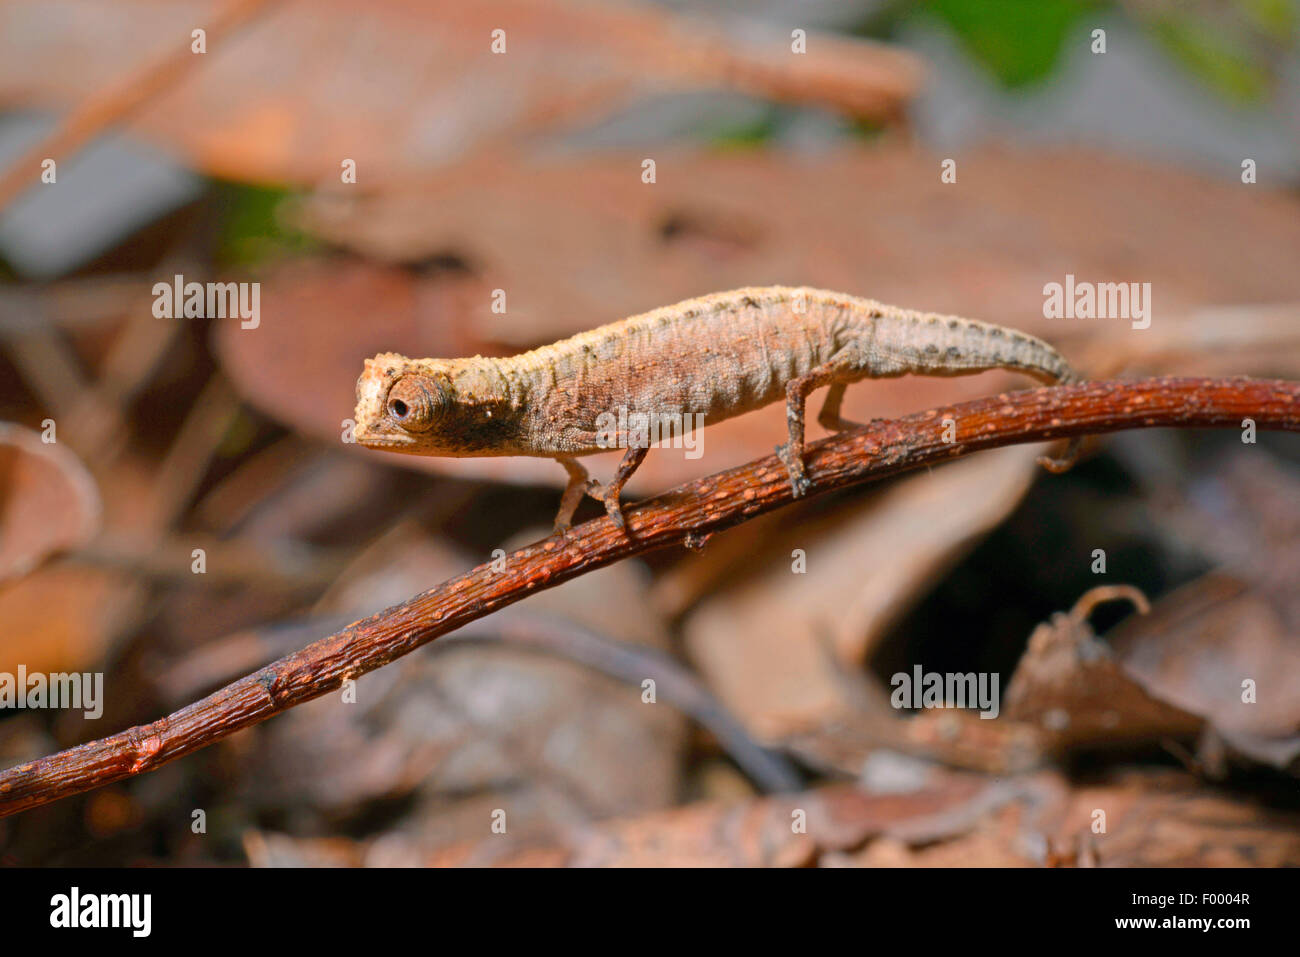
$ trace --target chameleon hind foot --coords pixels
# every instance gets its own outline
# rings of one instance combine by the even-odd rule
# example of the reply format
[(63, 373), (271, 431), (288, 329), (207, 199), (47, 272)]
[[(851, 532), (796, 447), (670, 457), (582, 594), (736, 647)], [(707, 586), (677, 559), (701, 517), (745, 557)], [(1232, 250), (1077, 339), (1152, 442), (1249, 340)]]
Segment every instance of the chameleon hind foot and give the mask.
[(812, 482), (807, 476), (801, 454), (792, 453), (790, 443), (785, 443), (776, 447), (776, 454), (786, 467), (794, 497), (799, 498), (806, 494), (812, 488)]
[(805, 403), (810, 392), (825, 385), (831, 386), (820, 417), (829, 420), (839, 420), (839, 410), (846, 386), (845, 382), (834, 380), (846, 370), (842, 351), (831, 360), (786, 383), (786, 403), (788, 442), (776, 448), (776, 453), (787, 468), (794, 497), (799, 499), (811, 489), (812, 483), (807, 477), (803, 459), (805, 431)]

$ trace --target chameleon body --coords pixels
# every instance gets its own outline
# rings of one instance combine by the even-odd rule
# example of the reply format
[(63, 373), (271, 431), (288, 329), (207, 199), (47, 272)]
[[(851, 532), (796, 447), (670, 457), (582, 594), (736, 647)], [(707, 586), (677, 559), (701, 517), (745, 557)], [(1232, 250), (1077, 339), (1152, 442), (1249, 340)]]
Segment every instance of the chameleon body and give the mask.
[[(778, 448), (797, 497), (809, 489), (802, 462), (805, 398), (819, 386), (831, 385), (818, 422), (833, 430), (848, 426), (838, 417), (845, 386), (857, 380), (908, 375), (957, 376), (998, 368), (1021, 371), (1048, 384), (1076, 379), (1063, 357), (1047, 343), (1018, 331), (970, 319), (904, 309), (840, 293), (804, 287), (755, 287), (707, 295), (616, 322), (522, 354), (501, 358), (413, 359), (387, 352), (368, 360), (358, 382), (355, 439), (367, 447), (422, 455), (455, 456), (529, 455), (556, 458), (570, 474), (556, 529), (565, 529), (585, 492), (603, 499), (612, 518), (622, 525), (618, 493), (647, 451), (630, 447), (618, 473), (608, 486), (590, 481), (576, 457), (610, 449), (607, 432), (603, 442), (597, 419), (604, 413), (703, 414), (705, 423), (725, 420), (782, 399), (787, 402), (788, 442)], [(1057, 471), (1069, 462), (1043, 461)]]

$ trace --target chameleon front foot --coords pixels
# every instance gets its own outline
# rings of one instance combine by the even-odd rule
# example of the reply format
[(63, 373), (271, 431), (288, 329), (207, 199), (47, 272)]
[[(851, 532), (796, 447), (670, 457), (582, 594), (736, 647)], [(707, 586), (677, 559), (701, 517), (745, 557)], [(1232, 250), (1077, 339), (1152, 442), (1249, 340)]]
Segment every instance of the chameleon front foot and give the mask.
[(586, 486), (586, 494), (599, 501), (603, 504), (610, 519), (621, 529), (626, 528), (626, 520), (623, 513), (621, 499), (621, 487), (617, 487), (611, 482), (608, 486), (595, 480), (589, 480)]
[(561, 535), (571, 528), (573, 516), (581, 502), (586, 489), (590, 482), (586, 469), (573, 457), (561, 456), (556, 459), (565, 469), (568, 475), (568, 481), (553, 526), (553, 535)]
[(794, 498), (800, 498), (809, 492), (812, 486), (812, 482), (807, 476), (801, 454), (792, 453), (790, 443), (776, 446), (776, 453), (786, 467)]
[[(607, 491), (606, 487), (594, 481), (588, 481), (583, 492), (603, 503), (609, 516), (619, 528), (625, 528), (626, 522), (622, 512), (621, 498), (617, 491)], [(567, 508), (563, 505), (553, 524), (553, 535), (562, 535), (572, 527), (574, 513), (577, 507), (576, 503), (571, 507)]]
[(608, 495), (603, 498), (603, 503), (610, 518), (621, 529), (626, 529), (626, 520), (623, 514), (620, 497), (616, 491), (613, 495)]

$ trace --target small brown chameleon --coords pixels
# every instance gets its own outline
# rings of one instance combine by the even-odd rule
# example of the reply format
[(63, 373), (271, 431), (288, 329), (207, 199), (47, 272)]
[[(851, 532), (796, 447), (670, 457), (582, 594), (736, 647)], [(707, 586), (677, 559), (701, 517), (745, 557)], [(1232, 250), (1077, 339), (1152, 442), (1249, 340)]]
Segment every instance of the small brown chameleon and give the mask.
[[(839, 417), (845, 387), (856, 380), (915, 374), (953, 377), (1000, 367), (1022, 371), (1048, 384), (1076, 381), (1064, 358), (1045, 342), (1021, 332), (965, 318), (912, 311), (840, 293), (810, 288), (773, 286), (716, 293), (615, 322), (523, 354), (505, 358), (412, 359), (388, 352), (367, 360), (357, 385), (355, 440), (371, 448), (431, 456), (552, 456), (566, 469), (569, 479), (555, 523), (557, 533), (568, 528), (584, 493), (602, 500), (612, 520), (623, 526), (619, 492), (646, 455), (646, 447), (629, 447), (629, 433), (620, 433), (612, 444), (596, 427), (601, 413), (703, 414), (707, 421), (721, 421), (785, 398), (789, 440), (777, 448), (797, 498), (811, 488), (803, 464), (805, 399), (815, 388), (831, 385), (817, 421), (832, 431), (852, 426)], [(576, 457), (613, 448), (628, 448), (613, 480), (603, 485), (591, 479)], [(1054, 472), (1071, 465), (1079, 441), (1073, 439), (1064, 459), (1038, 460)]]

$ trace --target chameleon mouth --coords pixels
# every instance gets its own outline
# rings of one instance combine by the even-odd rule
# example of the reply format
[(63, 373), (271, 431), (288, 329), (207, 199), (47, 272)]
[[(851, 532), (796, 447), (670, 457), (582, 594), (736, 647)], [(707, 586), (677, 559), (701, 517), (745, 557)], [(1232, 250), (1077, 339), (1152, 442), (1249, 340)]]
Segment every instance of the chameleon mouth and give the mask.
[(358, 424), (353, 434), (357, 442), (369, 448), (400, 450), (414, 445), (418, 442), (414, 437), (404, 432), (388, 429), (382, 426), (376, 427), (368, 427)]

